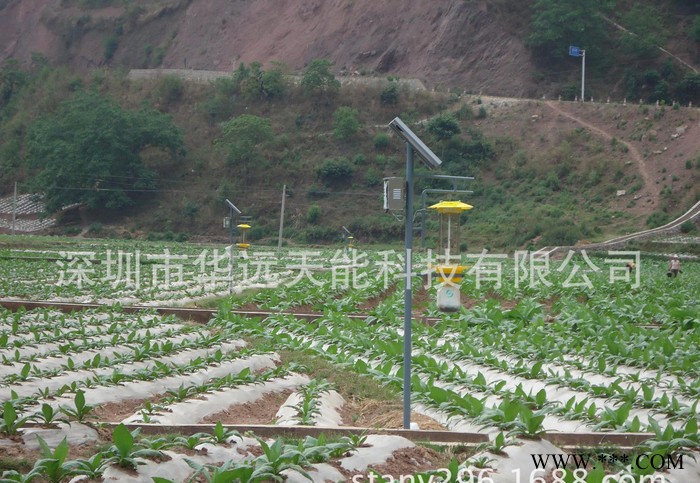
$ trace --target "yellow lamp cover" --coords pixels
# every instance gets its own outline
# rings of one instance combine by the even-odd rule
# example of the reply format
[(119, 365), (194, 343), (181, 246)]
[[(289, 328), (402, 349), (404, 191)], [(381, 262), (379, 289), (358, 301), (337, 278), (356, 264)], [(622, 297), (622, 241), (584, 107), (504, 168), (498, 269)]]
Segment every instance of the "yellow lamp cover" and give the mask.
[(438, 281), (442, 283), (448, 280), (453, 283), (460, 283), (462, 280), (465, 273), (470, 269), (470, 265), (436, 265), (438, 266), (433, 266), (434, 270), (434, 274), (438, 276)]
[(440, 201), (440, 202), (429, 207), (429, 209), (436, 209), (439, 213), (452, 214), (458, 214), (464, 211), (469, 210), (473, 208), (473, 206), (463, 202), (459, 201)]
[(237, 225), (237, 228), (242, 229), (250, 229), (251, 227), (250, 225), (246, 224), (241, 224)]

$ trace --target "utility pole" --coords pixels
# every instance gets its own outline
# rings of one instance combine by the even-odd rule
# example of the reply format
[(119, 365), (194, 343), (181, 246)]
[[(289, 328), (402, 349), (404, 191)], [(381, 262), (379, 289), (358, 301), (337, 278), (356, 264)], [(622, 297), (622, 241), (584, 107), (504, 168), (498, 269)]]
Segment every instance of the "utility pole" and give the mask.
[(582, 64), (582, 69), (581, 90), (581, 98), (583, 102), (585, 99), (585, 87), (584, 89), (585, 83), (585, 50), (581, 50)]
[(573, 57), (582, 57), (582, 65), (581, 88), (581, 102), (585, 102), (585, 50), (577, 46), (571, 45), (569, 47), (569, 55)]
[(16, 225), (17, 200), (17, 181), (15, 181), (14, 184), (13, 206), (12, 219), (12, 234), (15, 235)]
[(286, 193), (286, 185), (287, 184), (283, 185), (283, 189), (281, 207), (280, 222), (279, 226), (278, 245), (278, 251), (281, 250), (282, 244), (283, 231), (284, 221), (285, 203)]

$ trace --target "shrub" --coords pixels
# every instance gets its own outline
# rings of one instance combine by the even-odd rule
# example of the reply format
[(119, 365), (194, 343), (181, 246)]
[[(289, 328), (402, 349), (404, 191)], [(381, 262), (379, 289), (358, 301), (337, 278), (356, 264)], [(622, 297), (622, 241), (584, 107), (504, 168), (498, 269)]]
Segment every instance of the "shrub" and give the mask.
[(367, 160), (364, 154), (360, 153), (358, 153), (353, 159), (353, 163), (356, 165), (365, 165)]
[(314, 226), (310, 226), (303, 230), (300, 234), (301, 241), (306, 243), (315, 242), (327, 242), (336, 240), (338, 238), (338, 234), (336, 230), (332, 228), (328, 227)]
[(653, 228), (666, 224), (669, 220), (669, 215), (663, 212), (659, 211), (650, 215), (647, 219), (646, 223), (648, 227)]
[(160, 80), (156, 89), (156, 92), (161, 102), (167, 105), (178, 101), (182, 98), (184, 90), (183, 80), (175, 76), (169, 75), (164, 77)]
[(199, 211), (199, 205), (195, 202), (186, 198), (183, 203), (182, 212), (184, 217), (191, 220), (195, 218)]
[(328, 186), (351, 179), (354, 172), (353, 166), (346, 158), (340, 158), (336, 159), (326, 159), (323, 164), (316, 169), (316, 176), (320, 179)]
[(474, 117), (474, 113), (470, 105), (462, 105), (456, 114), (456, 118), (460, 120), (472, 120)]
[(377, 133), (374, 138), (374, 145), (375, 149), (380, 150), (386, 148), (390, 143), (390, 138), (388, 134), (383, 132), (381, 133)]
[(541, 243), (547, 246), (573, 246), (582, 236), (580, 228), (572, 223), (560, 223), (546, 229), (542, 235)]
[(118, 47), (119, 41), (117, 34), (113, 34), (109, 36), (104, 40), (104, 55), (105, 61), (109, 62), (112, 58)]
[(354, 136), (361, 129), (361, 123), (358, 116), (359, 114), (357, 110), (346, 106), (341, 106), (335, 111), (334, 118), (334, 126), (333, 133), (335, 138), (339, 140), (346, 140)]
[(380, 100), (382, 104), (387, 105), (393, 105), (397, 104), (399, 95), (398, 83), (393, 81), (386, 86), (385, 86), (380, 95)]
[(88, 230), (89, 233), (97, 235), (101, 233), (103, 229), (103, 225), (98, 222), (94, 222), (89, 225)]
[(680, 229), (681, 233), (686, 234), (691, 233), (695, 233), (693, 232), (697, 231), (697, 227), (693, 221), (689, 220), (681, 224)]
[(373, 187), (378, 185), (382, 183), (382, 176), (380, 172), (374, 167), (370, 167), (365, 173), (364, 179), (366, 187)]
[(307, 210), (306, 219), (308, 223), (314, 224), (318, 222), (321, 214), (321, 210), (320, 206), (316, 204), (312, 204)]

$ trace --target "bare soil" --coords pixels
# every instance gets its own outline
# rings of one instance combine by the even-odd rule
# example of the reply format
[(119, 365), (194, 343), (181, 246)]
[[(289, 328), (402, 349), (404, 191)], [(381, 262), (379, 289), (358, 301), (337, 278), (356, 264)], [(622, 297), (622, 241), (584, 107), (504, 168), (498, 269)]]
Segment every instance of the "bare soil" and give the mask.
[[(384, 464), (380, 465), (371, 466), (370, 469), (383, 476), (390, 475), (397, 481), (401, 475), (412, 475), (417, 473), (446, 467), (449, 462), (449, 458), (429, 448), (419, 446), (402, 449), (394, 452), (390, 458)], [(346, 477), (347, 481), (352, 481), (353, 476), (362, 475), (365, 479), (362, 481), (367, 481), (369, 469), (365, 472), (350, 472), (344, 469), (338, 463), (330, 462)]]
[(398, 284), (394, 284), (393, 286), (382, 292), (378, 296), (372, 297), (357, 305), (357, 312), (363, 313), (370, 312), (395, 293), (399, 288)]
[[(52, 2), (37, 0), (10, 0), (0, 11), (0, 61), (12, 57), (28, 63), (33, 52), (42, 52), (52, 60), (66, 61), (73, 67), (82, 69), (106, 65), (139, 68), (158, 65), (144, 47), (148, 45), (165, 51), (160, 67), (230, 71), (241, 63), (280, 61), (298, 72), (313, 59), (331, 59), (339, 73), (351, 75), (368, 72), (420, 79), (434, 85), (462, 85), (476, 91), (494, 88), (499, 79), (508, 80), (510, 95), (522, 95), (537, 88), (537, 82), (527, 73), (533, 69), (529, 55), (518, 32), (502, 27), (504, 21), (512, 21), (513, 8), (501, 9), (492, 2), (452, 2), (445, 0), (406, 3), (399, 10), (394, 3), (368, 0), (280, 2), (276, 0), (249, 2), (211, 2), (207, 0), (143, 2), (143, 11), (135, 17), (121, 7), (87, 9), (55, 7)], [(125, 32), (118, 39), (118, 47), (109, 61), (105, 60), (104, 38), (119, 24)], [(509, 80), (522, 79), (517, 86)]]
[[(95, 421), (120, 423), (124, 419), (131, 416), (141, 408), (146, 400), (137, 399), (135, 400), (129, 400), (104, 404), (99, 406), (92, 411), (90, 415), (92, 416), (91, 420)], [(155, 404), (159, 398), (151, 398), (150, 401)]]
[(214, 424), (220, 421), (223, 424), (275, 424), (275, 417), (277, 412), (293, 391), (289, 390), (285, 390), (280, 392), (272, 392), (264, 394), (262, 398), (252, 402), (232, 406), (218, 413), (208, 416), (201, 423), (210, 423)]

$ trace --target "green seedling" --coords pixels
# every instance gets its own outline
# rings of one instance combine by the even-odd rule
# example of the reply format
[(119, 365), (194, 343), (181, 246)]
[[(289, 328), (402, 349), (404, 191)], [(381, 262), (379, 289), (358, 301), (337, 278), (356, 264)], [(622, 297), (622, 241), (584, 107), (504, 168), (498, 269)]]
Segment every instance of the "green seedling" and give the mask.
[(72, 470), (75, 475), (83, 475), (92, 479), (99, 479), (108, 466), (108, 463), (105, 459), (103, 453), (97, 453), (87, 459), (80, 459), (72, 461)]
[(124, 424), (120, 424), (115, 429), (113, 433), (113, 444), (107, 452), (109, 462), (114, 463), (122, 467), (134, 469), (140, 464), (146, 464), (142, 461), (139, 461), (140, 458), (156, 458), (164, 456), (160, 451), (147, 448), (137, 445), (135, 439), (140, 432), (138, 428), (131, 433)]
[(80, 390), (77, 390), (74, 399), (74, 407), (61, 406), (59, 410), (71, 418), (72, 418), (82, 423), (89, 417), (91, 412), (95, 409), (96, 406), (87, 404), (85, 400), (84, 391)]
[(242, 441), (243, 439), (241, 435), (238, 431), (234, 430), (227, 430), (219, 420), (215, 426), (213, 430), (213, 438), (215, 442), (220, 443), (225, 443), (229, 440), (233, 438), (238, 438)]
[(33, 414), (35, 420), (45, 426), (51, 426), (55, 425), (60, 422), (68, 423), (68, 420), (60, 416), (61, 412), (60, 410), (56, 410), (54, 407), (47, 403), (43, 403), (40, 412)]
[(53, 451), (41, 437), (37, 435), (37, 440), (41, 448), (42, 454), (42, 458), (35, 463), (35, 468), (41, 468), (41, 474), (47, 478), (50, 483), (59, 483), (74, 474), (74, 462), (70, 461), (66, 462), (69, 449), (66, 437), (59, 443)]
[(5, 402), (3, 406), (2, 420), (0, 420), (0, 433), (5, 434), (10, 436), (18, 434), (18, 431), (28, 422), (33, 420), (33, 416), (28, 416), (20, 418), (18, 417), (17, 412), (12, 400)]

